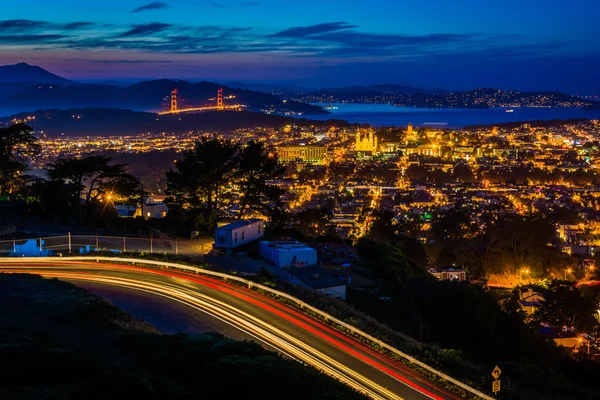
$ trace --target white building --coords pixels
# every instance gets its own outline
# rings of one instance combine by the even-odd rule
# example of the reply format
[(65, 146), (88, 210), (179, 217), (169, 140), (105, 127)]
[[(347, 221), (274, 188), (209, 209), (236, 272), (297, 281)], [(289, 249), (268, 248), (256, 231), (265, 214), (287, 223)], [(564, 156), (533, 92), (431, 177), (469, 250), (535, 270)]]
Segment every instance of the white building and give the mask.
[(154, 218), (165, 218), (168, 212), (168, 208), (167, 205), (161, 202), (155, 202), (152, 200), (150, 200), (139, 209), (139, 214), (144, 214), (142, 215), (145, 219)]
[(264, 221), (260, 219), (248, 219), (246, 220), (241, 220), (218, 227), (215, 231), (215, 247), (229, 249), (237, 247), (260, 238), (264, 235)]
[(131, 218), (142, 217), (146, 219), (155, 218), (162, 218), (166, 217), (168, 210), (167, 205), (152, 198), (146, 198), (142, 206), (120, 205), (114, 206), (119, 216), (123, 218)]
[(285, 268), (301, 266), (313, 266), (317, 264), (317, 251), (314, 249), (302, 243), (295, 241), (261, 241), (259, 244), (259, 254), (276, 266), (281, 268)]

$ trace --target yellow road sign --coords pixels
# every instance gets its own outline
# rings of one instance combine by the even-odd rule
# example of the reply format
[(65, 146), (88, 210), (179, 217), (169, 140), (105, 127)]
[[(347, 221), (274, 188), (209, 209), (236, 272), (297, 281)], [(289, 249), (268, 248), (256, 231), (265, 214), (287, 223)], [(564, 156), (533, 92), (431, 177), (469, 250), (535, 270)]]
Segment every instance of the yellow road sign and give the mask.
[(493, 377), (493, 378), (497, 380), (501, 374), (502, 372), (502, 370), (497, 366), (495, 366), (495, 367), (491, 374)]
[(494, 380), (492, 386), (492, 392), (495, 393), (499, 392), (501, 389), (501, 381), (499, 380)]

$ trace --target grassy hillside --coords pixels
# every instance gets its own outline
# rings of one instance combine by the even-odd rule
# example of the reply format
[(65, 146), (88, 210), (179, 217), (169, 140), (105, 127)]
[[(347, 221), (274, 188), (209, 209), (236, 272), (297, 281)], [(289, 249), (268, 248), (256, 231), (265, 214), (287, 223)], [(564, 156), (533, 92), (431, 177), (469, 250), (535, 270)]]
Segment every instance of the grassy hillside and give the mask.
[(294, 361), (284, 359), (254, 343), (229, 340), (217, 334), (167, 336), (159, 333), (154, 328), (106, 302), (102, 299), (70, 284), (56, 280), (48, 280), (32, 275), (0, 275), (0, 392), (0, 399), (107, 399), (111, 398), (178, 399), (257, 399), (359, 399), (363, 397), (332, 379)]

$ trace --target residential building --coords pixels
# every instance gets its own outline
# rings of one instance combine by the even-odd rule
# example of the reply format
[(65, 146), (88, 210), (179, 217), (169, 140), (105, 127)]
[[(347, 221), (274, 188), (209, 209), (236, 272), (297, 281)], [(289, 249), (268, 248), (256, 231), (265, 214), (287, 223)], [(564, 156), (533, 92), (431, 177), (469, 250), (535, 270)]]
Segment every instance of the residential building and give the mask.
[(259, 244), (259, 254), (276, 266), (282, 268), (313, 266), (317, 264), (317, 251), (313, 248), (309, 247), (302, 243), (295, 241), (261, 241)]
[(240, 246), (263, 237), (264, 233), (264, 221), (260, 219), (248, 219), (246, 220), (241, 220), (218, 227), (215, 230), (215, 248), (230, 249)]

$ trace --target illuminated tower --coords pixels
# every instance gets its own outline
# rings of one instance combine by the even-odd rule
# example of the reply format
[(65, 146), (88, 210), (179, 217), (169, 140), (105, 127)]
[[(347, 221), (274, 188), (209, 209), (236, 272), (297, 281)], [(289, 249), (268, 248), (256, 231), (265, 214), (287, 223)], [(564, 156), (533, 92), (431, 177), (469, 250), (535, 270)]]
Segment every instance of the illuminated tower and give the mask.
[(411, 123), (409, 123), (407, 129), (407, 135), (408, 137), (412, 137), (413, 133), (413, 127)]
[(223, 102), (223, 90), (221, 87), (218, 91), (217, 103), (217, 107), (219, 110), (223, 110), (224, 109)]
[(176, 88), (172, 90), (171, 95), (171, 104), (170, 111), (172, 112), (177, 111), (178, 108), (177, 103), (177, 90)]

